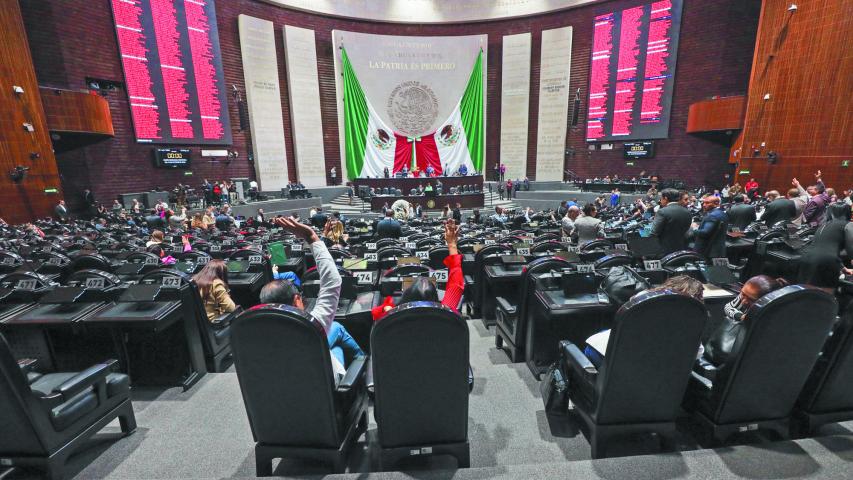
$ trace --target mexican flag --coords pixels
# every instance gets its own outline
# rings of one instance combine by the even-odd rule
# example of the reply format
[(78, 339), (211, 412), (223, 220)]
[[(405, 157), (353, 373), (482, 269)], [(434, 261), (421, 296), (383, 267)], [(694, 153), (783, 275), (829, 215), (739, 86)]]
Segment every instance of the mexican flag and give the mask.
[(448, 174), (455, 173), (463, 165), (471, 172), (482, 171), (484, 160), (484, 121), (482, 71), (482, 50), (477, 56), (465, 90), (456, 106), (450, 115), (435, 132), (416, 138), (405, 136), (396, 132), (383, 122), (367, 99), (344, 49), (342, 55), (345, 148), (347, 175), (349, 179), (372, 177), (383, 177), (386, 167), (391, 174), (404, 168), (417, 169), (424, 173), (429, 165), (439, 174), (447, 168)]

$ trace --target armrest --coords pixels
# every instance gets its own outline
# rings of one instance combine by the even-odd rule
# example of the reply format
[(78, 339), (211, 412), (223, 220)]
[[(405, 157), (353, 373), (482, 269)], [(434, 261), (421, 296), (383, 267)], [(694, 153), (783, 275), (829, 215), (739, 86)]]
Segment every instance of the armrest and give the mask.
[(215, 318), (211, 322), (214, 328), (218, 329), (223, 328), (229, 325), (233, 319), (243, 312), (242, 306), (238, 306), (235, 310), (229, 313), (226, 313)]
[(715, 365), (708, 361), (704, 357), (700, 357), (696, 362), (693, 369), (693, 373), (702, 377), (702, 379), (706, 381), (711, 385), (716, 378), (719, 369)]
[(564, 340), (561, 344), (563, 357), (566, 364), (570, 367), (573, 372), (593, 383), (598, 373), (596, 368), (577, 346), (572, 343)]
[(516, 309), (516, 305), (512, 304), (508, 299), (498, 296), (500, 297), (496, 297), (496, 307), (499, 308), (508, 313), (511, 314), (515, 313)]
[(38, 361), (36, 359), (26, 358), (17, 360), (18, 365), (22, 373), (26, 375), (34, 371)]
[(52, 392), (62, 395), (64, 402), (86, 389), (104, 380), (112, 371), (117, 362), (116, 360), (109, 360), (109, 361), (90, 367), (53, 389)]
[(354, 359), (347, 370), (345, 375), (337, 387), (337, 392), (348, 392), (360, 381), (364, 373), (366, 364), (369, 356), (361, 356)]

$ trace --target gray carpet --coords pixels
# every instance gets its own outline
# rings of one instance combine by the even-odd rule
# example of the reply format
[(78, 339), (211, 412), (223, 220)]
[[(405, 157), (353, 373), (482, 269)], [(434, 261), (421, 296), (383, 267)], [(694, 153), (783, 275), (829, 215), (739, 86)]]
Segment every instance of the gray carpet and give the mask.
[[(349, 471), (361, 475), (329, 475), (329, 468), (321, 464), (283, 460), (276, 468), (276, 475), (323, 476), (327, 478), (444, 478), (467, 479), (492, 478), (603, 478), (607, 479), (746, 478), (851, 478), (853, 455), (853, 423), (829, 426), (824, 433), (829, 436), (795, 442), (772, 442), (756, 437), (750, 445), (703, 451), (687, 436), (677, 441), (679, 453), (657, 454), (657, 441), (646, 437), (625, 440), (610, 453), (636, 456), (589, 461), (589, 445), (570, 417), (546, 417), (537, 384), (524, 363), (510, 364), (505, 354), (495, 349), (493, 332), (485, 329), (478, 319), (470, 321), (471, 359), (476, 384), (469, 401), (469, 436), (471, 447), (471, 469), (456, 470), (453, 458), (427, 458), (398, 466), (407, 473), (394, 472), (363, 474), (370, 471), (372, 450), (367, 447), (376, 436), (372, 415), (366, 441), (362, 438), (350, 460)], [(188, 392), (174, 389), (134, 389), (133, 396), (139, 430), (131, 436), (122, 439), (117, 423), (108, 426), (69, 462), (71, 476), (82, 479), (249, 478), (254, 476), (254, 446), (235, 373), (208, 374)], [(28, 478), (28, 472), (12, 471), (0, 478)]]

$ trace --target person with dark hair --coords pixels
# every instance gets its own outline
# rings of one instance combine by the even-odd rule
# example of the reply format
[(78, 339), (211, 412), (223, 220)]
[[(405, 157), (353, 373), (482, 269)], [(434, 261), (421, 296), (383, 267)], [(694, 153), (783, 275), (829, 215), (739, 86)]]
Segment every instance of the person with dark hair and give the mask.
[(724, 307), (725, 320), (709, 338), (704, 344), (704, 353), (699, 360), (700, 364), (708, 363), (720, 370), (730, 359), (734, 358), (742, 347), (743, 337), (745, 333), (744, 324), (747, 320), (749, 309), (763, 296), (787, 285), (785, 280), (764, 275), (759, 275), (751, 278), (743, 285), (738, 296)]
[(309, 220), (312, 226), (319, 229), (323, 229), (326, 224), (328, 220), (328, 216), (324, 212), (322, 206), (318, 206), (316, 209), (316, 212)]
[(765, 196), (769, 202), (765, 207), (761, 217), (761, 220), (768, 228), (781, 221), (792, 221), (797, 215), (797, 210), (795, 202), (789, 198), (781, 197), (779, 192), (775, 190), (767, 191)]
[(222, 231), (229, 231), (235, 223), (234, 218), (228, 214), (228, 208), (227, 204), (222, 206), (219, 212), (215, 218), (215, 224), (216, 228)]
[(385, 218), (377, 223), (376, 234), (379, 239), (384, 238), (399, 238), (402, 234), (402, 228), (400, 222), (394, 218), (395, 213), (394, 210), (389, 208), (385, 212)]
[(687, 233), (692, 223), (692, 216), (689, 211), (679, 203), (683, 193), (675, 189), (668, 188), (661, 191), (660, 207), (654, 216), (650, 236), (659, 238), (664, 255), (685, 249)]
[[(336, 383), (340, 380), (346, 372), (345, 366), (355, 358), (365, 354), (344, 327), (334, 321), (341, 293), (342, 280), (335, 263), (325, 244), (311, 228), (288, 218), (276, 218), (275, 224), (293, 234), (298, 238), (309, 243), (314, 257), (319, 275), (320, 289), (314, 306), (308, 314), (321, 324), (327, 337)], [(289, 305), (304, 311), (305, 307), (300, 291), (291, 280), (274, 280), (263, 287), (260, 293), (260, 302), (265, 303), (275, 303)]]
[(707, 195), (702, 200), (702, 207), (705, 214), (702, 218), (699, 224), (691, 233), (695, 239), (694, 246), (694, 250), (709, 259), (726, 257), (726, 234), (728, 227), (728, 219), (726, 214), (720, 207), (720, 198), (713, 195)]
[[(462, 271), (462, 256), (458, 252), (457, 244), (459, 235), (460, 226), (450, 219), (445, 222), (444, 233), (445, 241), (449, 252), (443, 263), (448, 269), (448, 278), (444, 296), (441, 300), (441, 304), (456, 311), (464, 292), (464, 277)], [(435, 286), (428, 277), (418, 277), (413, 284), (402, 293), (400, 304), (416, 301), (424, 301), (439, 302), (438, 292)], [(395, 306), (392, 297), (388, 296), (382, 304), (372, 309), (373, 320), (377, 321), (383, 317)]]
[(598, 210), (594, 204), (589, 203), (583, 207), (583, 216), (579, 217), (574, 221), (572, 233), (572, 237), (576, 239), (579, 244), (604, 237), (603, 223), (600, 219), (596, 218)]
[(481, 215), (479, 209), (475, 208), (474, 210), (473, 208), (472, 216), (468, 218), (472, 223), (477, 224), (481, 224), (482, 220)]
[[(805, 190), (810, 197), (803, 210), (803, 222), (813, 226), (821, 225), (825, 220), (826, 211), (827, 207), (831, 201), (829, 196), (826, 192), (826, 188), (821, 178), (821, 172), (819, 169), (815, 175), (816, 180), (816, 184)], [(795, 185), (798, 189), (802, 189), (798, 182), (794, 179)]]
[(461, 203), (457, 202), (452, 210), (452, 217), (456, 224), (460, 224), (462, 220), (461, 207)]
[(203, 301), (208, 320), (212, 321), (223, 314), (230, 313), (236, 310), (236, 305), (229, 295), (227, 281), (227, 274), (228, 272), (226, 264), (223, 260), (215, 259), (211, 259), (202, 270), (193, 277)]
[(756, 221), (757, 217), (755, 210), (751, 205), (745, 203), (745, 195), (738, 195), (732, 198), (733, 205), (729, 208), (727, 213), (729, 220), (730, 226), (742, 230), (744, 229), (753, 222)]

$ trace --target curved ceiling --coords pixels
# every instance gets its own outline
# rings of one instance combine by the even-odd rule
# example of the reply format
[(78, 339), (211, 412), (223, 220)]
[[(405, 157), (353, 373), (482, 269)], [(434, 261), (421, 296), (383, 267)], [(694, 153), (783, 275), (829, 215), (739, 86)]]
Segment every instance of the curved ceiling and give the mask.
[(298, 10), (320, 14), (375, 21), (401, 23), (454, 23), (484, 21), (526, 16), (550, 12), (580, 6), (602, 0), (262, 0), (268, 3)]

